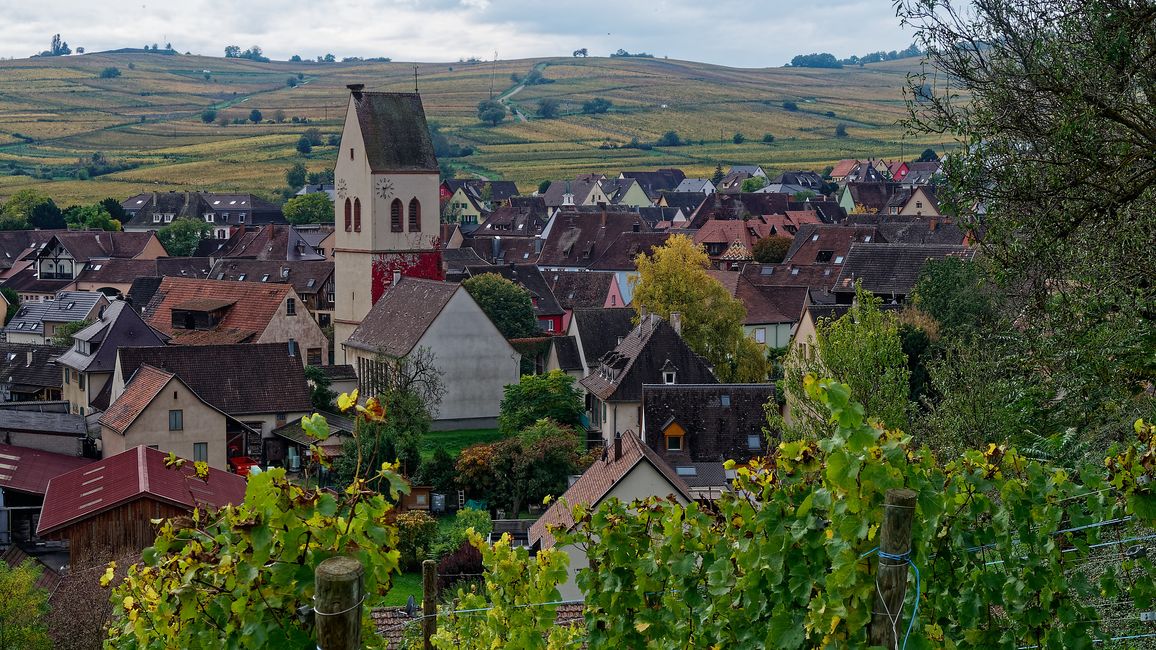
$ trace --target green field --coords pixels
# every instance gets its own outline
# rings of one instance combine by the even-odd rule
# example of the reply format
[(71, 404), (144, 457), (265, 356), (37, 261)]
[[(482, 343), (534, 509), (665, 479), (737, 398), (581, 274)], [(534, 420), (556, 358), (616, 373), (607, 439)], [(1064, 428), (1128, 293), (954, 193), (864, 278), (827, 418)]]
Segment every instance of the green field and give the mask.
[[(475, 155), (451, 160), (460, 171), (513, 180), (528, 192), (541, 181), (591, 171), (616, 174), (619, 170), (680, 166), (690, 175), (709, 176), (716, 164), (760, 164), (774, 170), (799, 168), (820, 169), (842, 157), (915, 157), (927, 146), (941, 147), (943, 142), (906, 135), (898, 121), (906, 114), (901, 89), (918, 62), (910, 59), (835, 70), (778, 68), (742, 69), (663, 59), (590, 57), (467, 63), (419, 63), (419, 85), (427, 112), (455, 142), (475, 148)], [(165, 189), (249, 190), (270, 194), (284, 183), (284, 169), (301, 160), (312, 172), (331, 166), (337, 148), (322, 145), (306, 156), (296, 153), (295, 142), (306, 129), (316, 127), (325, 135), (340, 133), (349, 83), (364, 82), (369, 90), (411, 91), (413, 87), (413, 63), (261, 63), (245, 60), (135, 52), (0, 61), (0, 198), (25, 187), (39, 186), (63, 204)], [(493, 91), (530, 118), (490, 127), (477, 122), (475, 106)], [(77, 160), (95, 153), (133, 168), (84, 180), (74, 178)], [(620, 147), (635, 138), (646, 144), (672, 128), (693, 145), (646, 150)], [(282, 123), (204, 124), (200, 114), (211, 107), (230, 120), (245, 119), (256, 108), (266, 121), (283, 116)], [(509, 75), (526, 73), (536, 66), (553, 83), (516, 88)], [(561, 102), (558, 119), (534, 119), (537, 101), (548, 96)], [(582, 115), (581, 104), (597, 96), (613, 101), (613, 110), (601, 115)], [(121, 76), (102, 80), (101, 70), (116, 66)], [(837, 125), (846, 125), (847, 138), (835, 138)], [(776, 136), (773, 145), (759, 142), (766, 132)], [(741, 145), (731, 143), (736, 131), (748, 139)], [(797, 112), (783, 109), (787, 101), (797, 103)], [(301, 77), (296, 88), (286, 82)]]
[(496, 429), (473, 429), (469, 430), (431, 431), (423, 435), (421, 442), (421, 454), (423, 459), (431, 458), (436, 448), (445, 448), (451, 456), (456, 458), (464, 448), (477, 443), (490, 443), (498, 440), (502, 437)]

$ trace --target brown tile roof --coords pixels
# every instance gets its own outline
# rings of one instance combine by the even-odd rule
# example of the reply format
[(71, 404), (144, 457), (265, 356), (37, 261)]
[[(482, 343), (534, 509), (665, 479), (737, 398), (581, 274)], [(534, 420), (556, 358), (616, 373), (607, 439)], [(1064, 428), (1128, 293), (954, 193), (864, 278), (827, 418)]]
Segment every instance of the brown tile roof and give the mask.
[(705, 203), (699, 209), (690, 223), (691, 228), (701, 227), (707, 220), (714, 219), (726, 220), (730, 219), (739, 220), (766, 215), (783, 215), (788, 211), (790, 198), (788, 194), (768, 193), (716, 193), (708, 196)]
[(529, 292), (534, 303), (533, 310), (536, 317), (554, 316), (561, 315), (564, 311), (550, 289), (543, 274), (538, 267), (532, 264), (517, 264), (511, 263), (503, 265), (474, 265), (466, 267), (466, 272), (470, 277), (489, 273), (496, 274), (520, 286)]
[(204, 481), (191, 477), (192, 468), (170, 469), (165, 467), (166, 453), (140, 446), (56, 477), (50, 481), (45, 497), (37, 532), (41, 536), (60, 530), (88, 518), (139, 498), (146, 497), (190, 509), (203, 505), (214, 507), (242, 503), (247, 481), (241, 476), (210, 468), (208, 478)]
[(558, 359), (560, 369), (564, 371), (582, 371), (583, 367), (582, 360), (578, 349), (576, 340), (574, 336), (556, 336), (549, 339), (554, 348)]
[(637, 213), (615, 211), (588, 213), (562, 210), (556, 215), (548, 237), (543, 245), (538, 261), (538, 266), (547, 266), (587, 268), (597, 260), (621, 234), (632, 231), (636, 228), (644, 231), (649, 227)]
[(260, 344), (144, 347), (121, 348), (119, 352), (120, 371), (123, 377), (131, 377), (136, 369), (146, 364), (174, 374), (208, 404), (232, 416), (256, 413), (283, 413), (306, 412), (313, 410), (309, 386), (305, 379), (301, 356), (289, 356), (285, 343)]
[(830, 288), (838, 277), (841, 267), (833, 264), (815, 265), (772, 264), (747, 263), (741, 272), (744, 279), (757, 286), (797, 287), (814, 288)]
[(584, 354), (586, 366), (593, 367), (602, 356), (612, 351), (635, 327), (632, 321), (636, 313), (633, 308), (599, 308), (574, 310), (572, 318)]
[[(575, 524), (570, 508), (579, 505), (595, 508), (611, 490), (642, 462), (648, 462), (668, 480), (670, 488), (669, 494), (676, 494), (687, 501), (691, 501), (690, 488), (655, 452), (641, 442), (637, 434), (629, 430), (621, 434), (621, 457), (615, 458), (614, 444), (580, 476), (578, 480), (530, 527), (529, 538), (531, 545), (540, 542), (541, 549), (552, 548), (556, 540), (548, 528), (555, 526), (568, 530)], [(668, 494), (643, 495), (633, 495), (638, 498), (650, 496), (664, 497)]]
[(892, 195), (899, 187), (899, 183), (885, 182), (867, 182), (863, 183), (849, 183), (845, 190), (851, 192), (852, 201), (857, 205), (876, 212), (885, 212), (889, 201)]
[(683, 383), (718, 383), (708, 366), (685, 342), (665, 320), (651, 314), (622, 339), (615, 349), (603, 356), (580, 383), (591, 393), (605, 401), (639, 401), (644, 383), (662, 383), (664, 369), (673, 369), (676, 373), (676, 381)]
[(407, 277), (403, 277), (379, 299), (344, 345), (372, 352), (379, 352), (387, 356), (397, 358), (403, 357), (411, 351), (456, 292), (460, 289), (461, 285)]
[[(868, 225), (847, 225), (810, 224), (800, 227), (783, 261), (795, 265), (828, 264), (841, 265), (845, 260), (852, 244), (856, 242), (878, 242), (880, 238), (875, 227)], [(819, 254), (824, 251), (823, 258), (830, 258), (822, 262)]]
[(175, 376), (172, 372), (164, 371), (149, 365), (141, 365), (126, 384), (124, 390), (100, 417), (99, 423), (123, 435), (135, 420)]
[(744, 324), (749, 325), (778, 324), (798, 322), (809, 290), (808, 287), (791, 287), (756, 285), (745, 279), (738, 281), (735, 296), (745, 305), (747, 313)]
[(353, 91), (351, 97), (366, 149), (365, 153), (371, 172), (402, 171), (417, 171), (438, 172), (438, 164), (427, 126), (424, 110), (420, 96), (416, 93), (394, 93)]
[(635, 271), (637, 267), (636, 260), (638, 256), (644, 254), (649, 255), (653, 254), (654, 249), (664, 245), (670, 236), (669, 232), (622, 232), (602, 253), (595, 262), (588, 267), (591, 271)]
[[(55, 233), (54, 238), (79, 262), (86, 262), (92, 259), (123, 258), (134, 258), (141, 254), (149, 243), (155, 239), (155, 233), (149, 232), (94, 231), (68, 231)], [(50, 240), (44, 249), (52, 248), (53, 244)]]
[(720, 282), (730, 295), (735, 295), (741, 272), (735, 271), (708, 269), (707, 274), (716, 280)]
[(190, 257), (185, 258), (131, 259), (115, 258), (101, 261), (91, 265), (80, 274), (78, 281), (83, 282), (118, 284), (132, 283), (136, 278), (172, 276), (198, 278), (206, 278), (211, 267), (209, 257)]
[[(175, 344), (196, 345), (230, 342), (260, 335), (269, 325), (281, 304), (288, 298), (297, 297), (290, 285), (165, 277), (145, 309), (145, 317), (148, 324), (159, 331), (172, 336)], [(208, 330), (185, 330), (172, 327), (172, 313), (173, 309), (217, 309), (229, 303), (233, 303), (217, 326)]]
[[(673, 467), (702, 462), (733, 460), (744, 463), (757, 456), (762, 456), (777, 445), (777, 439), (769, 444), (762, 432), (767, 423), (764, 406), (775, 397), (775, 385), (768, 384), (646, 385), (643, 390), (644, 437), (647, 445)], [(672, 421), (677, 422), (686, 433), (684, 443), (680, 451), (668, 451), (664, 443), (664, 428)], [(759, 445), (753, 448), (747, 443), (750, 435), (759, 436)]]
[(585, 309), (592, 308), (601, 309), (606, 302), (609, 294), (611, 283), (615, 278), (612, 273), (593, 273), (585, 271), (548, 271), (543, 274), (555, 297), (564, 309)]

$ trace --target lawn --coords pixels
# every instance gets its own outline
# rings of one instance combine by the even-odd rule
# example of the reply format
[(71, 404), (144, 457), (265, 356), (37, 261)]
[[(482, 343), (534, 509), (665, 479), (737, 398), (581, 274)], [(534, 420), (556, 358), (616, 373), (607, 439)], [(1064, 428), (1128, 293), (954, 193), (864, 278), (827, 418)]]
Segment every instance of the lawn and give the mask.
[(462, 430), (438, 431), (428, 432), (423, 438), (421, 445), (421, 454), (423, 459), (430, 458), (439, 447), (447, 450), (451, 456), (455, 457), (459, 455), (462, 449), (477, 443), (487, 443), (499, 440), (501, 436), (497, 429), (464, 429)]
[(385, 597), (383, 605), (388, 606), (404, 606), (411, 594), (420, 606), (423, 591), (422, 576), (420, 572), (414, 573), (403, 573), (394, 576), (392, 588)]

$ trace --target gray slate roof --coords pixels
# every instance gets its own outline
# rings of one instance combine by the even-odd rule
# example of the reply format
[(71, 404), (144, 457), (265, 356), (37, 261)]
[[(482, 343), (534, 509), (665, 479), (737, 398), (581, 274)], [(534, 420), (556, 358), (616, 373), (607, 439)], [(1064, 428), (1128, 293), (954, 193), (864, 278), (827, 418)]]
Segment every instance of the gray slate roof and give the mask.
[(652, 314), (647, 317), (619, 343), (613, 351), (603, 356), (580, 383), (591, 393), (606, 401), (641, 401), (643, 384), (662, 383), (664, 371), (674, 370), (676, 382), (696, 384), (715, 384), (717, 380), (703, 359), (692, 350), (669, 323)]
[(87, 428), (84, 416), (65, 413), (46, 413), (29, 411), (7, 410), (0, 409), (0, 432), (17, 432), (62, 435), (73, 437), (83, 437), (87, 435)]
[(382, 295), (344, 345), (397, 358), (404, 357), (413, 349), (429, 327), (437, 318), (461, 285), (407, 277), (403, 277)]
[(107, 298), (99, 292), (75, 291), (61, 291), (56, 295), (56, 299), (52, 301), (25, 302), (5, 328), (7, 332), (44, 334), (43, 322), (47, 321), (57, 323), (76, 322), (85, 320), (96, 305)]
[(62, 385), (62, 372), (52, 361), (64, 352), (67, 348), (44, 344), (0, 343), (0, 382), (9, 383), (19, 386), (58, 387)]
[(855, 281), (861, 281), (863, 289), (878, 295), (906, 296), (912, 289), (928, 260), (955, 257), (970, 260), (975, 256), (975, 250), (964, 246), (861, 243), (855, 243), (851, 246), (846, 262), (832, 290), (837, 293), (854, 293)]
[(170, 338), (147, 325), (140, 316), (127, 302), (119, 300), (111, 303), (101, 316), (90, 325), (74, 335), (74, 339), (88, 342), (91, 348), (90, 354), (84, 354), (77, 349), (75, 345), (59, 357), (58, 363), (80, 371), (95, 372), (111, 372), (114, 368), (118, 348), (126, 347), (164, 346)]
[(437, 172), (439, 168), (427, 125), (424, 110), (420, 96), (415, 93), (393, 93), (354, 91), (351, 96), (365, 145), (367, 158), (371, 172), (402, 171), (418, 171)]

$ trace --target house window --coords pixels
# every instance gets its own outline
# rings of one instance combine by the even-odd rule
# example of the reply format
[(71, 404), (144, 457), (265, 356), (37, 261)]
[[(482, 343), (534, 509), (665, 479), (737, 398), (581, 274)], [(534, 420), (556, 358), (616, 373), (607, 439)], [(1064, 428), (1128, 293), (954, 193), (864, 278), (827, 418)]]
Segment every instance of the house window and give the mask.
[(409, 223), (409, 232), (421, 232), (421, 224), (420, 222), (421, 214), (420, 202), (414, 196), (409, 203), (408, 213)]
[(161, 221), (162, 215), (158, 213), (154, 213), (153, 216), (153, 223), (160, 223)]
[(183, 410), (179, 409), (169, 410), (169, 431), (179, 431), (183, 430)]
[(309, 348), (307, 351), (307, 365), (318, 366), (322, 364), (322, 348)]
[(402, 212), (403, 208), (400, 199), (394, 199), (391, 204), (390, 213), (390, 226), (391, 232), (402, 232)]
[(344, 228), (346, 232), (352, 232), (352, 202), (348, 197), (345, 201), (344, 210)]
[(289, 355), (293, 357), (298, 356), (299, 352), (299, 347), (295, 339), (290, 338), (288, 341)]
[(831, 261), (834, 255), (833, 251), (826, 250), (822, 250), (817, 253), (816, 259), (816, 263), (826, 263)]
[(754, 331), (754, 335), (755, 341), (760, 344), (766, 344), (766, 328), (756, 328)]
[(172, 214), (165, 214), (164, 217), (164, 222), (166, 223), (170, 223), (173, 219), (174, 215)]
[(666, 451), (683, 451), (683, 436), (679, 435), (680, 436), (665, 436)]
[(917, 201), (916, 204), (916, 208), (922, 208), (923, 206), (923, 205), (922, 201)]
[(203, 442), (193, 443), (193, 458), (194, 462), (208, 462), (208, 443)]
[(613, 307), (617, 306), (617, 296), (612, 294), (610, 297), (610, 305)]
[(676, 373), (673, 371), (663, 371), (663, 383), (667, 385), (675, 384), (676, 377)]
[(287, 298), (286, 303), (286, 314), (291, 316), (296, 315), (296, 300), (293, 298)]
[(77, 383), (80, 390), (85, 390), (85, 374), (78, 372), (77, 377)]
[(349, 151), (349, 156), (350, 160), (354, 160), (354, 148), (350, 148)]
[(71, 371), (69, 368), (65, 368), (63, 372), (63, 382), (66, 386), (70, 383), (70, 375)]
[(761, 446), (761, 436), (758, 434), (749, 434), (747, 437), (747, 443), (748, 449), (755, 450), (759, 449)]
[(209, 213), (205, 215), (205, 221), (208, 223), (214, 223), (215, 221), (215, 216), (213, 213)]
[(361, 232), (361, 206), (359, 198), (354, 198), (353, 213), (354, 214), (353, 223), (355, 232)]

